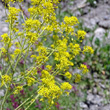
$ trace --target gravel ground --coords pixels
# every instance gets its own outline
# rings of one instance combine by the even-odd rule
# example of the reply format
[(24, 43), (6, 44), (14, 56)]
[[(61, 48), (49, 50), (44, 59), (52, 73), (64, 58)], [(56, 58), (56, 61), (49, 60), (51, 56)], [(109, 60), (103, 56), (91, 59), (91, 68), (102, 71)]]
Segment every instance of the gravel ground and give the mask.
[[(74, 14), (72, 14), (78, 16), (78, 18), (82, 19), (84, 24), (83, 23), (83, 27), (86, 27), (92, 30), (92, 29), (95, 29), (91, 34), (91, 32), (87, 33), (87, 37), (91, 37), (89, 36), (94, 35), (94, 41), (96, 38), (100, 38), (98, 39), (102, 40), (105, 33), (107, 32), (109, 33), (107, 37), (107, 40), (109, 44), (110, 38), (110, 0), (96, 0), (99, 2), (96, 2), (96, 7), (92, 7), (88, 4), (85, 1), (87, 0), (82, 0), (82, 6), (81, 4), (80, 6), (81, 2), (80, 0), (76, 0), (74, 1), (75, 5), (71, 6), (71, 9)], [(94, 75), (94, 84), (93, 88), (90, 88), (87, 92), (87, 97), (85, 102), (80, 102), (80, 106), (82, 109), (83, 110), (110, 110), (110, 89), (109, 90), (110, 80), (105, 80), (99, 79), (99, 78), (97, 73), (93, 73)], [(83, 6), (84, 4), (84, 6), (79, 12), (78, 8), (76, 11), (75, 8), (73, 7), (78, 6), (76, 7), (81, 6), (79, 7)], [(107, 102), (105, 92), (106, 90), (106, 93), (109, 97)], [(90, 81), (91, 79), (91, 74), (90, 73), (88, 74)], [(96, 86), (96, 85), (96, 83), (99, 89), (99, 91)], [(97, 24), (97, 28), (96, 29), (95, 28)], [(67, 8), (69, 8), (68, 6)], [(108, 84), (108, 88), (107, 86)]]

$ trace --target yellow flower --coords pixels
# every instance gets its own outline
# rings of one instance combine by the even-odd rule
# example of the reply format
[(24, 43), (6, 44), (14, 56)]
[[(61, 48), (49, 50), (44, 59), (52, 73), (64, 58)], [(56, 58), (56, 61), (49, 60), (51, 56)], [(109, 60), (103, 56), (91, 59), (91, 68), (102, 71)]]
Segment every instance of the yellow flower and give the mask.
[(61, 89), (65, 90), (69, 90), (73, 88), (72, 87), (68, 82), (63, 82), (65, 83), (61, 83)]
[(72, 76), (71, 73), (67, 72), (64, 74), (68, 79), (71, 79)]
[(27, 81), (27, 85), (30, 86), (35, 83), (35, 79), (31, 77), (26, 77)]
[(14, 54), (10, 54), (11, 58), (14, 60), (16, 57)]
[(3, 37), (2, 41), (5, 43), (9, 43), (10, 39), (7, 33), (3, 33), (5, 34), (1, 35), (2, 39)]
[(86, 65), (82, 64), (81, 64), (79, 68), (80, 69), (81, 69), (83, 74), (87, 73), (89, 70), (88, 70)]
[(32, 29), (37, 30), (41, 24), (42, 23), (38, 20), (34, 20), (30, 18), (26, 20), (25, 23), (26, 30), (28, 31)]
[(64, 21), (67, 25), (73, 26), (79, 23), (77, 18), (73, 16), (71, 17), (65, 16)]
[(8, 75), (2, 75), (1, 78), (1, 87), (5, 84), (9, 83), (11, 81), (11, 77)]
[(39, 4), (41, 0), (31, 0), (33, 6), (34, 5), (38, 5)]
[(10, 22), (11, 20), (12, 25), (15, 21), (15, 20), (19, 19), (17, 18), (18, 14), (20, 11), (20, 9), (16, 9), (15, 7), (10, 7), (9, 5), (9, 13), (7, 22)]
[(19, 42), (16, 42), (14, 43), (17, 48), (21, 47), (20, 46)]
[(15, 55), (20, 54), (21, 50), (20, 49), (16, 49), (14, 52)]
[[(38, 37), (36, 33), (28, 32), (27, 31), (26, 38), (27, 39), (29, 39), (29, 42), (33, 43), (38, 40)], [(29, 28), (28, 27), (28, 29), (29, 29)]]
[(6, 52), (7, 52), (5, 48), (2, 47), (1, 49), (0, 47), (1, 51), (2, 52), (4, 53), (2, 54), (6, 54)]
[(35, 55), (31, 55), (31, 58), (36, 58), (38, 56)]
[(47, 65), (46, 67), (48, 71), (49, 69), (49, 72), (52, 68), (52, 66), (51, 65)]
[(75, 81), (76, 83), (80, 82), (81, 78), (81, 75), (77, 73), (75, 73)]
[(15, 86), (15, 91), (12, 93), (17, 94), (23, 89), (23, 86), (17, 86), (16, 88)]
[(83, 54), (86, 52), (88, 52), (92, 54), (94, 53), (94, 49), (93, 51), (92, 47), (88, 46), (84, 46)]
[(42, 86), (41, 88), (38, 92), (39, 96), (40, 95), (44, 97), (40, 100), (43, 100), (45, 98), (49, 99), (48, 100), (49, 105), (50, 104), (54, 104), (54, 99), (58, 98), (62, 93), (60, 88), (55, 84), (54, 83), (50, 83), (50, 85), (45, 87), (46, 86)]
[(85, 38), (86, 32), (82, 30), (78, 30), (77, 35), (78, 39), (82, 39), (83, 40)]

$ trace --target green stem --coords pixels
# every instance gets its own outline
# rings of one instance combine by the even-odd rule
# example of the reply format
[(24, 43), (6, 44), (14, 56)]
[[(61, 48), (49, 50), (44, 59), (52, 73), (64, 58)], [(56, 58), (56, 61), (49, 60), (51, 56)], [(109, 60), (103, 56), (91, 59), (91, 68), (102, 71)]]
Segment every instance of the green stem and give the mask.
[(30, 105), (24, 110), (28, 110), (29, 108), (35, 101), (39, 96), (39, 94), (35, 97), (36, 98), (30, 101), (31, 102)]
[(8, 91), (8, 87), (7, 89), (3, 100), (1, 107), (1, 110), (4, 110), (3, 107), (4, 104), (7, 96)]
[[(15, 65), (14, 70), (15, 72), (15, 70), (20, 58), (21, 58), (21, 55), (23, 51), (25, 45), (26, 39), (25, 39), (22, 49), (18, 57), (17, 61)], [(21, 41), (22, 43), (22, 40)]]
[(30, 43), (28, 49), (28, 50), (26, 55), (24, 59), (24, 73), (25, 71), (26, 66), (25, 68), (26, 60), (26, 59), (28, 55), (30, 46), (32, 45)]
[(18, 57), (17, 61), (15, 65), (14, 70), (15, 72), (15, 70), (20, 58), (21, 58), (21, 52)]
[(25, 100), (22, 104), (18, 106), (15, 110), (17, 110), (29, 100), (33, 95), (31, 95), (31, 97)]

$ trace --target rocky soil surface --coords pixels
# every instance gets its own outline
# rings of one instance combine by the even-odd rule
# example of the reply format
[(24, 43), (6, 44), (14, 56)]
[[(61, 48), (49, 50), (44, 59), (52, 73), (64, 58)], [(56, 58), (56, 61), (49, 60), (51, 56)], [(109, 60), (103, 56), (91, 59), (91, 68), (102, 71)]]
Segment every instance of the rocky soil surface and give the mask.
[[(95, 7), (91, 7), (87, 2), (86, 4), (86, 0), (74, 0), (73, 4), (75, 5), (71, 6), (71, 11), (72, 9), (73, 15), (79, 16), (77, 17), (83, 21), (83, 25), (84, 29), (85, 27), (90, 29), (94, 31), (87, 33), (87, 36), (85, 37), (91, 37), (93, 34), (94, 38), (94, 39), (99, 38), (101, 40), (103, 40), (103, 37), (106, 32), (108, 33), (107, 40), (109, 44), (110, 38), (110, 0), (97, 0), (97, 3), (95, 0)], [(110, 110), (110, 80), (108, 79), (102, 80), (104, 79), (99, 79), (99, 77), (97, 73), (93, 73), (94, 75), (94, 80), (93, 82), (94, 84), (92, 88), (88, 89), (87, 94), (86, 101), (84, 102), (80, 102), (80, 106), (82, 109), (80, 110)], [(91, 79), (91, 74), (88, 75), (89, 79), (90, 81)], [(79, 11), (78, 6), (82, 8)], [(67, 7), (68, 9), (70, 8), (68, 7)]]
[[(76, 16), (82, 20), (83, 20), (83, 26), (94, 30), (94, 32), (90, 33), (92, 32), (87, 33), (87, 37), (91, 37), (89, 36), (94, 35), (94, 39), (98, 37), (101, 41), (103, 36), (107, 31), (109, 33), (108, 35), (108, 39), (110, 38), (110, 0), (97, 0), (97, 2), (95, 2), (96, 6), (95, 7), (91, 7), (87, 2), (86, 4), (86, 0), (73, 0), (75, 1), (70, 0), (73, 5), (69, 6), (66, 5), (66, 3), (70, 1), (68, 0), (67, 1), (67, 2), (61, 4), (65, 5), (64, 6), (63, 11), (67, 10), (71, 10), (72, 14)], [(110, 80), (105, 80), (105, 81), (101, 79), (100, 80), (97, 73), (94, 73), (94, 84), (92, 88), (88, 89), (87, 94), (86, 101), (82, 102), (84, 101), (80, 102), (80, 104), (81, 110), (110, 110)], [(4, 33), (8, 32), (8, 25), (3, 21), (6, 19), (5, 10), (3, 5), (0, 1), (0, 35), (2, 35)], [(4, 91), (2, 90), (0, 90), (0, 96), (2, 96), (4, 95)], [(88, 75), (91, 81), (91, 74)], [(83, 97), (82, 93), (81, 91), (81, 96)], [(106, 91), (106, 96), (105, 94)]]

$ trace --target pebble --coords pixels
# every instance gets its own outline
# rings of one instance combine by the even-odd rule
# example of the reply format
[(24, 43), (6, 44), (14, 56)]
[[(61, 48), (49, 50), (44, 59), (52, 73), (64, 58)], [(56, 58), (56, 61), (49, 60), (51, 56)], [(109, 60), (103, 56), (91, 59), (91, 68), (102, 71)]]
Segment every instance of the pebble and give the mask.
[(89, 10), (90, 12), (90, 7), (88, 6), (84, 8), (83, 11), (84, 14), (88, 14)]
[(105, 97), (105, 95), (103, 89), (101, 89), (98, 93), (98, 95)]
[(95, 95), (93, 100), (90, 101), (93, 103), (99, 105), (101, 105), (101, 103), (103, 100), (104, 99), (100, 96), (99, 95)]
[(91, 105), (89, 110), (98, 110), (98, 105)]
[(99, 26), (104, 27), (102, 28), (109, 29), (110, 27), (110, 20), (104, 20), (99, 22)]
[(93, 94), (97, 94), (97, 88), (95, 86), (93, 89)]
[(74, 12), (74, 16), (81, 16), (81, 12), (77, 10), (77, 11)]
[(107, 38), (110, 40), (110, 32), (109, 30)]
[(85, 103), (81, 102), (79, 104), (81, 108), (87, 109), (88, 107)]
[(90, 94), (87, 95), (87, 99), (88, 101), (92, 101), (94, 99), (94, 95), (90, 93)]
[(2, 30), (3, 34), (4, 33), (8, 32), (8, 27), (3, 27)]
[(106, 105), (104, 107), (100, 107), (99, 110), (110, 110), (110, 104)]
[(106, 86), (104, 84), (100, 83), (99, 82), (100, 87), (104, 89), (106, 89)]
[(0, 96), (4, 96), (4, 90), (0, 90)]
[(103, 37), (105, 33), (105, 29), (104, 29), (100, 27), (96, 29), (94, 33), (95, 34), (94, 37), (94, 42), (96, 38), (97, 38), (102, 41), (103, 39)]

